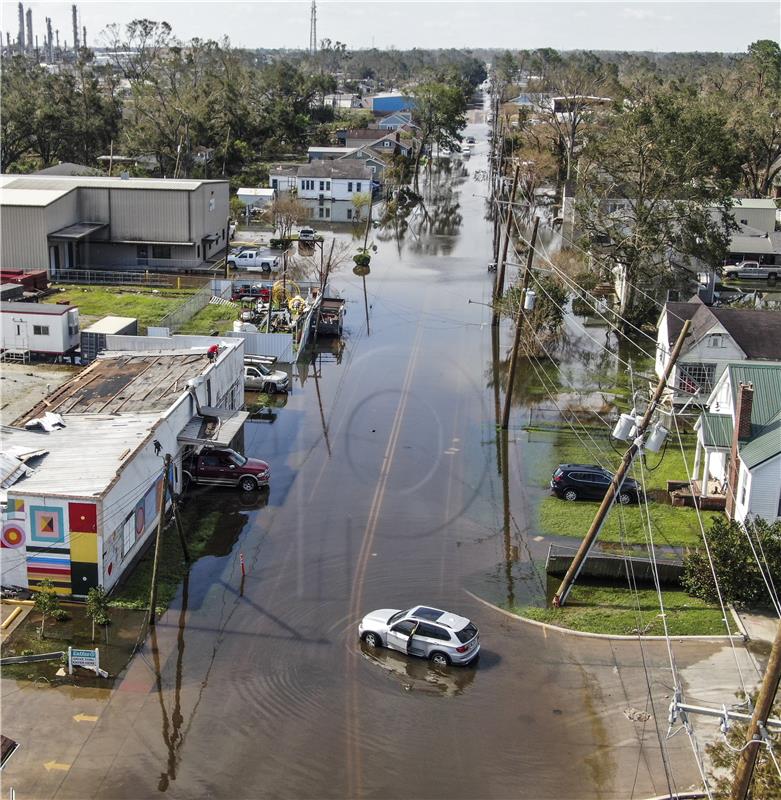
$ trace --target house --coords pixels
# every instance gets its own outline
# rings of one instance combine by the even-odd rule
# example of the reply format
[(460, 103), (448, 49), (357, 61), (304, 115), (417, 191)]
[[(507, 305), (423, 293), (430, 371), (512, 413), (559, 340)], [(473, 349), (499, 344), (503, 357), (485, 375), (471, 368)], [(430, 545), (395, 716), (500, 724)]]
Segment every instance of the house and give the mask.
[(297, 177), (297, 192), (299, 198), (329, 201), (351, 200), (357, 194), (371, 192), (371, 171), (361, 161), (340, 159), (338, 160), (316, 160), (300, 168)]
[(359, 95), (352, 93), (336, 93), (325, 95), (323, 99), (323, 105), (335, 109), (350, 109), (361, 108), (361, 99)]
[(242, 187), (237, 190), (236, 196), (245, 206), (247, 222), (249, 220), (251, 211), (256, 211), (260, 212), (265, 208), (269, 207), (274, 201), (277, 195), (277, 188), (272, 188)]
[(716, 383), (707, 401), (707, 408), (696, 422), (697, 442), (692, 481), (701, 501), (710, 496), (722, 497), (729, 517), (742, 523), (757, 516), (773, 523), (781, 516), (781, 363), (744, 362), (728, 365)]
[(775, 200), (769, 199), (735, 199), (730, 213), (738, 229), (730, 233), (727, 263), (737, 263), (743, 260), (756, 260), (764, 264), (781, 264), (781, 244), (775, 234), (776, 210)]
[(655, 367), (657, 375), (661, 376), (668, 362), (672, 348), (686, 320), (691, 320), (690, 332), (668, 381), (673, 393), (672, 399), (675, 404), (685, 403), (696, 393), (695, 402), (703, 403), (720, 378), (728, 364), (746, 360), (772, 361), (781, 360), (781, 314), (776, 311), (711, 307), (696, 298), (689, 302), (666, 302), (658, 324)]
[(0, 263), (9, 268), (27, 270), (48, 270), (51, 275), (70, 269), (198, 268), (226, 248), (229, 183), (224, 180), (181, 180), (79, 176), (25, 175), (1, 175), (0, 183)]
[(328, 160), (337, 159), (351, 152), (355, 147), (342, 146), (338, 147), (326, 146), (314, 146), (308, 148), (308, 158), (309, 162), (317, 160)]
[(335, 136), (340, 147), (346, 147), (353, 148), (362, 147), (373, 142), (386, 135), (387, 131), (371, 127), (369, 128), (347, 129), (337, 131)]
[(384, 181), (384, 174), (388, 164), (383, 155), (366, 146), (367, 147), (355, 148), (352, 152), (342, 156), (339, 160), (355, 160), (363, 162), (369, 170), (371, 174), (372, 181), (381, 185)]
[(371, 143), (369, 147), (378, 152), (382, 153), (398, 155), (411, 158), (414, 157), (415, 149), (417, 140), (410, 138), (403, 138), (398, 130), (388, 133), (384, 136)]
[(280, 192), (286, 192), (296, 188), (296, 178), (300, 165), (292, 164), (274, 165), (269, 171), (269, 184), (271, 188)]
[[(163, 456), (173, 455), (170, 477), (172, 495), (182, 489), (182, 458), (206, 445), (226, 448), (238, 436), (248, 413), (239, 411), (243, 404), (243, 339), (199, 337), (175, 337), (164, 339), (107, 336), (108, 340), (133, 341), (139, 350), (105, 352), (69, 382), (59, 387), (13, 426), (3, 426), (0, 455), (2, 473), (3, 533), (2, 583), (34, 588), (44, 579), (51, 579), (58, 594), (83, 596), (97, 584), (109, 590), (130, 570), (153, 536), (163, 501)], [(215, 361), (208, 357), (207, 349), (215, 342), (221, 348)]]
[(12, 355), (26, 362), (31, 354), (51, 356), (64, 356), (74, 354), (80, 343), (79, 311), (77, 307), (47, 303), (9, 302), (1, 302), (0, 307), (0, 315), (2, 319), (2, 341), (0, 347), (7, 358)]
[(393, 131), (406, 126), (410, 128), (415, 127), (412, 120), (412, 113), (404, 111), (399, 111), (388, 114), (377, 121), (377, 127), (381, 130), (388, 130)]

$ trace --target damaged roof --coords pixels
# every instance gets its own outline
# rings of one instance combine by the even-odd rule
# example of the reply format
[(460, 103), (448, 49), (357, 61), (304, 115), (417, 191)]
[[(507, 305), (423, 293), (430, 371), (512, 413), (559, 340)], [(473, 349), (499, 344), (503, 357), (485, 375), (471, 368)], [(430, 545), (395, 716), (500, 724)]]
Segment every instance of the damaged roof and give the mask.
[(69, 415), (80, 414), (102, 414), (158, 412), (168, 409), (187, 389), (187, 381), (202, 374), (210, 364), (204, 347), (202, 353), (198, 350), (168, 351), (164, 354), (126, 353), (119, 355), (101, 356), (83, 371), (49, 395), (16, 422), (25, 422), (43, 415), (46, 411)]

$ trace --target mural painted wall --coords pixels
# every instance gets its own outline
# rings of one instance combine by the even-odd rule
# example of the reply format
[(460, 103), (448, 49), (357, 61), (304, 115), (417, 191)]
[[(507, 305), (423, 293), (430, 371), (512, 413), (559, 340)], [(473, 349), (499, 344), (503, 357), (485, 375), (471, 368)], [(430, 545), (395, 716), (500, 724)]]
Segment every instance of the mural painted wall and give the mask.
[(0, 564), (2, 568), (2, 585), (14, 585), (27, 586), (27, 570), (26, 553), (27, 531), (25, 502), (20, 499), (9, 499), (6, 510), (2, 519), (2, 534), (0, 538)]

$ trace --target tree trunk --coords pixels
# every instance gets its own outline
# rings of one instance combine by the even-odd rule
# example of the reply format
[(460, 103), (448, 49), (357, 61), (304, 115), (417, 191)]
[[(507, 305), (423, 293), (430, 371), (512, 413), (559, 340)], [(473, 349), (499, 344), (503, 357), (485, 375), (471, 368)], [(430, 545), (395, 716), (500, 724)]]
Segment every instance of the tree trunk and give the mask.
[(422, 156), (424, 144), (422, 141), (417, 151), (414, 166), (413, 183), (416, 193), (419, 193), (419, 171), (420, 161)]

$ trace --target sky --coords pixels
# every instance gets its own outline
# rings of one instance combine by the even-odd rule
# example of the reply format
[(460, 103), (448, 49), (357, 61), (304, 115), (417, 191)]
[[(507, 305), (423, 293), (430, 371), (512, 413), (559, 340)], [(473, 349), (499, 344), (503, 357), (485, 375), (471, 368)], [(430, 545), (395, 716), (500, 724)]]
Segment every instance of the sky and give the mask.
[[(722, 0), (665, 2), (622, 0), (610, 2), (567, 2), (556, 0), (442, 0), (424, 2), (411, 0), (318, 0), (317, 36), (347, 43), (348, 48), (475, 47), (522, 49), (544, 47), (563, 49), (744, 52), (753, 40), (781, 38), (781, 1)], [(252, 0), (245, 2), (202, 0), (158, 0), (149, 3), (132, 0), (82, 0), (78, 3), (80, 26), (86, 26), (88, 45), (97, 47), (106, 42), (100, 35), (107, 25), (144, 17), (169, 23), (178, 39), (219, 39), (227, 35), (234, 47), (305, 48), (309, 43), (310, 0)], [(33, 31), (42, 41), (46, 16), (51, 16), (53, 28), (60, 30), (60, 41), (72, 41), (71, 0), (64, 2), (25, 2), (23, 7), (33, 9)], [(0, 29), (15, 38), (18, 30), (17, 3), (0, 0)]]

